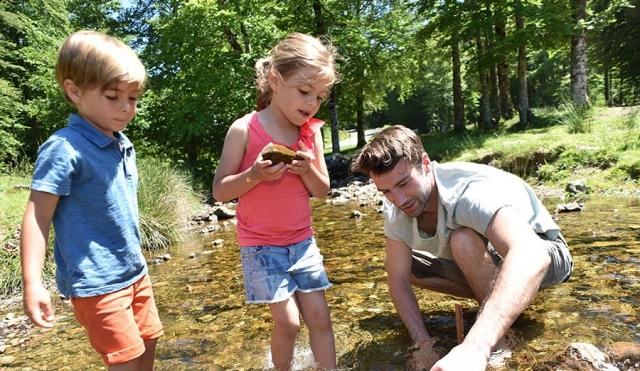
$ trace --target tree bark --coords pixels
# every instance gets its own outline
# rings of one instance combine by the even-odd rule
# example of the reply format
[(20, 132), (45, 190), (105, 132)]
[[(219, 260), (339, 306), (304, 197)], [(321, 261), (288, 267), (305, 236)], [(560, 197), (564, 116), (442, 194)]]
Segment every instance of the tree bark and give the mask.
[(586, 36), (584, 28), (581, 24), (586, 18), (586, 0), (571, 0), (572, 14), (575, 30), (571, 38), (571, 94), (573, 104), (577, 107), (584, 107), (589, 105), (587, 73), (587, 47)]
[[(339, 123), (337, 109), (338, 94), (335, 86), (331, 91), (327, 105), (331, 122), (330, 124), (331, 128), (332, 153), (340, 153), (339, 132)], [(314, 15), (314, 21), (316, 32), (316, 36), (320, 36), (326, 34), (326, 24), (322, 12), (322, 5), (320, 0), (314, 0), (312, 4)]]
[[(498, 72), (499, 97), (500, 101), (500, 111), (503, 118), (508, 119), (513, 118), (513, 106), (510, 88), (509, 67), (504, 54), (500, 53), (497, 64)], [(505, 22), (502, 17), (497, 18), (495, 24), (495, 32), (499, 41), (503, 43), (506, 38)]]
[(365, 131), (366, 129), (364, 119), (364, 91), (360, 87), (356, 96), (356, 112), (357, 134), (357, 147), (359, 148), (363, 147), (366, 143)]
[(339, 132), (339, 122), (337, 112), (337, 97), (338, 93), (335, 88), (331, 91), (328, 103), (328, 108), (330, 116), (331, 122), (331, 133), (332, 153), (340, 153)]
[(455, 29), (452, 36), (451, 43), (453, 74), (453, 100), (454, 122), (453, 126), (456, 133), (462, 133), (465, 131), (464, 118), (464, 100), (462, 95), (461, 72), (461, 68), (460, 53), (458, 33)]
[(488, 75), (487, 70), (484, 66), (484, 47), (483, 42), (480, 36), (476, 37), (477, 58), (478, 76), (481, 96), (479, 102), (479, 128), (482, 130), (488, 130), (492, 129), (490, 98), (490, 94), (488, 82)]
[[(528, 126), (530, 114), (530, 110), (528, 98), (527, 77), (527, 67), (526, 50), (527, 44), (525, 39), (522, 36), (518, 50), (518, 107), (519, 121), (518, 126), (524, 128)], [(522, 5), (520, 0), (515, 0), (515, 20), (517, 33), (523, 34), (525, 27), (524, 17), (522, 15)]]
[(604, 96), (607, 106), (611, 107), (612, 105), (611, 95), (610, 88), (610, 70), (609, 63), (605, 63), (604, 66), (604, 74), (603, 78), (604, 82)]

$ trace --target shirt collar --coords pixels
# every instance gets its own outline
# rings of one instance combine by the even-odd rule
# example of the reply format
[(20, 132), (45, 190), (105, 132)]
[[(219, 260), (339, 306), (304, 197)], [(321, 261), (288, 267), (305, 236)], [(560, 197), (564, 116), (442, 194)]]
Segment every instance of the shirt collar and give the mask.
[(80, 133), (101, 149), (106, 147), (116, 141), (122, 149), (127, 149), (133, 146), (127, 137), (122, 132), (114, 132), (115, 136), (114, 137), (108, 136), (98, 130), (96, 127), (80, 116), (76, 114), (71, 114), (68, 119), (68, 126)]

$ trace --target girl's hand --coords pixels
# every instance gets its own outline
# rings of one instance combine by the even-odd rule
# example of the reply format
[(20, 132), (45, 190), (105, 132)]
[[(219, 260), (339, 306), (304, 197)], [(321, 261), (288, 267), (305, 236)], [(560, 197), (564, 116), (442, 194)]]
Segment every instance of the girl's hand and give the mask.
[(301, 160), (293, 160), (289, 167), (290, 172), (301, 176), (307, 174), (310, 170), (311, 166), (311, 162), (314, 158), (313, 154), (301, 140), (298, 147), (301, 149), (296, 152), (296, 154), (303, 159)]
[(288, 166), (283, 163), (278, 163), (273, 165), (271, 160), (264, 160), (261, 153), (253, 164), (251, 172), (254, 174), (250, 177), (260, 181), (273, 181), (279, 179), (284, 174), (288, 167)]

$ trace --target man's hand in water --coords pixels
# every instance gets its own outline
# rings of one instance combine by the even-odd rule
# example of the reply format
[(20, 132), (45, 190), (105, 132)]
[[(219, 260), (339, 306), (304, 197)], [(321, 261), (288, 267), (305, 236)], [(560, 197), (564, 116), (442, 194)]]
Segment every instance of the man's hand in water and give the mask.
[(472, 371), (483, 371), (487, 369), (488, 358), (489, 354), (474, 346), (468, 345), (463, 342), (463, 343), (455, 347), (444, 357), (438, 361), (431, 369), (431, 371), (455, 371), (459, 370)]
[(430, 370), (433, 365), (439, 360), (439, 356), (433, 348), (435, 342), (433, 338), (432, 338), (419, 342), (410, 348), (411, 352), (411, 355), (407, 366), (409, 370), (423, 371), (424, 370)]

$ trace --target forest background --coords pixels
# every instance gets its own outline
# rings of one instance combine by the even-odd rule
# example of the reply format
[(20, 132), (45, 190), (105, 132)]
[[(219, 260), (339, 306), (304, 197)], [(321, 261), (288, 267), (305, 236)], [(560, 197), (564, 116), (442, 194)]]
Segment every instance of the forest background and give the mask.
[[(66, 117), (72, 110), (56, 84), (54, 71), (57, 51), (68, 33), (82, 29), (100, 30), (123, 39), (138, 52), (150, 76), (136, 117), (126, 130), (136, 147), (143, 171), (169, 173), (177, 168), (197, 190), (208, 193), (228, 126), (237, 118), (255, 108), (254, 65), (274, 44), (292, 30), (329, 38), (340, 54), (339, 69), (341, 80), (317, 115), (328, 123), (324, 132), (327, 153), (345, 152), (340, 143), (341, 131), (356, 131), (358, 148), (365, 143), (367, 129), (400, 123), (419, 131), (434, 159), (466, 159), (500, 165), (500, 150), (513, 143), (517, 134), (527, 149), (501, 167), (522, 175), (534, 175), (541, 180), (557, 180), (583, 166), (595, 170), (611, 169), (601, 178), (616, 179), (635, 187), (640, 177), (640, 113), (636, 105), (640, 104), (640, 0), (297, 0), (281, 1), (259, 0), (0, 0), (0, 229), (0, 258), (14, 262), (7, 275), (0, 271), (0, 293), (4, 285), (1, 276), (17, 275), (16, 229), (28, 190), (11, 191), (27, 180), (39, 145), (54, 131), (66, 125)], [(162, 179), (165, 192), (157, 192), (158, 184), (148, 179), (148, 190), (141, 189), (141, 226), (160, 226), (147, 231), (146, 242), (158, 236), (172, 240), (177, 232), (163, 232), (163, 212), (181, 209), (170, 203), (161, 208), (154, 203), (183, 197), (174, 191), (182, 181), (169, 185)], [(460, 155), (482, 147), (492, 147), (490, 154)], [(621, 112), (607, 107), (627, 107)], [(548, 133), (544, 140), (537, 134)], [(6, 287), (16, 287), (15, 280)]]
[(433, 0), (429, 1), (371, 0), (344, 1), (322, 0), (261, 1), (194, 0), (190, 1), (160, 0), (119, 1), (115, 0), (14, 0), (0, 2), (0, 171), (10, 168), (24, 160), (33, 161), (38, 146), (55, 130), (66, 125), (66, 117), (71, 110), (55, 83), (54, 70), (57, 50), (68, 33), (81, 29), (101, 30), (126, 40), (140, 55), (149, 73), (149, 84), (140, 104), (140, 111), (128, 130), (140, 153), (169, 160), (209, 184), (229, 123), (255, 107), (253, 63), (287, 33), (295, 31), (327, 36), (340, 51), (340, 81), (319, 116), (332, 124), (332, 152), (339, 152), (338, 129), (357, 129), (359, 146), (365, 142), (364, 129), (398, 122), (425, 133), (437, 131), (498, 131), (514, 114), (523, 128), (533, 123), (532, 108), (567, 105), (634, 105), (640, 98), (640, 8), (637, 0), (495, 0)]

